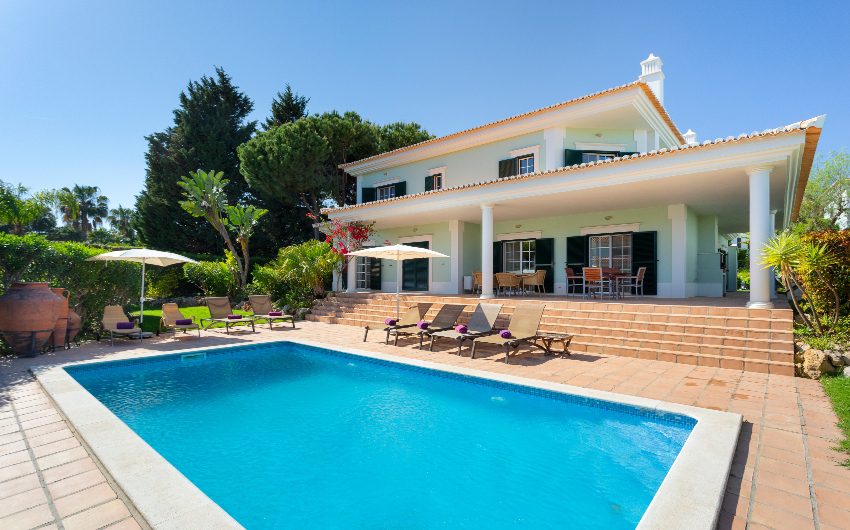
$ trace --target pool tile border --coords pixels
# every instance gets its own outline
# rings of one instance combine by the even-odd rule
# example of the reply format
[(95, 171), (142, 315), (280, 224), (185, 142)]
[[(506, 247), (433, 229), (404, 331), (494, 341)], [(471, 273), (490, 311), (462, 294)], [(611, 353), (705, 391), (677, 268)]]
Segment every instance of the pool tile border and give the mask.
[[(621, 394), (406, 358), (325, 344), (315, 341), (293, 339), (251, 345), (202, 347), (138, 357), (130, 362), (162, 362), (185, 354), (203, 352), (214, 354), (230, 349), (258, 349), (286, 342), (355, 356), (360, 358), (427, 370), (441, 376), (459, 377), (480, 384), (508, 384), (513, 391), (540, 392), (563, 399), (582, 398), (596, 403), (609, 404), (617, 410), (627, 410), (622, 406), (637, 407), (657, 418), (679, 419), (685, 416), (697, 422), (638, 525), (639, 529), (715, 529), (742, 421), (740, 415)], [(96, 370), (113, 361), (85, 361), (76, 363), (33, 369), (34, 375), (61, 411), (153, 528), (242, 528), (239, 524), (79, 384), (64, 368), (72, 366), (87, 370)], [(197, 519), (198, 512), (205, 514), (202, 521)]]

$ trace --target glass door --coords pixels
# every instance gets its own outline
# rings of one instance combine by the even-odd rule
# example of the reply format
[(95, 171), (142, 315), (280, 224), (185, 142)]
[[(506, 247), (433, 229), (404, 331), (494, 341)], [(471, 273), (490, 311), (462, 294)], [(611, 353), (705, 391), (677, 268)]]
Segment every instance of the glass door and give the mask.
[(589, 249), (590, 253), (589, 266), (593, 267), (612, 268), (619, 270), (625, 273), (631, 273), (632, 261), (632, 238), (631, 234), (608, 234), (604, 235), (592, 235), (589, 239)]

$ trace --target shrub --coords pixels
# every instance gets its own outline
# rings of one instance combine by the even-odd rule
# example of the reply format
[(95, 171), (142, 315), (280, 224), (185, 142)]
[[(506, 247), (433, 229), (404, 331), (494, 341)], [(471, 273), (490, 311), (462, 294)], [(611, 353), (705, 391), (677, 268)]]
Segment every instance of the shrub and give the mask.
[[(824, 246), (835, 259), (827, 266), (817, 271), (811, 281), (807, 282), (807, 287), (811, 292), (815, 304), (822, 311), (834, 301), (836, 294), (839, 301), (839, 315), (850, 315), (850, 230), (825, 230), (825, 231), (804, 233), (801, 238), (805, 242), (809, 242)], [(835, 290), (834, 294), (831, 289)]]
[(280, 304), (301, 307), (309, 307), (316, 296), (322, 294), (331, 277), (333, 271), (341, 257), (332, 251), (329, 243), (312, 240), (280, 249), (278, 256), (267, 265), (254, 267), (252, 283), (250, 287), (251, 292), (269, 294)]
[(196, 263), (186, 263), (183, 267), (185, 278), (200, 289), (205, 296), (227, 296), (234, 297), (237, 293), (238, 286), (234, 275), (231, 269), (225, 261), (200, 261)]
[(104, 306), (111, 304), (124, 305), (138, 297), (140, 289), (141, 266), (135, 263), (115, 261), (111, 262), (86, 262), (88, 258), (106, 251), (82, 243), (66, 242), (52, 242), (39, 235), (16, 236), (0, 232), (0, 268), (2, 272), (2, 292), (6, 291), (11, 283), (17, 281), (47, 281), (54, 287), (64, 287), (71, 292), (70, 306), (81, 315), (83, 322), (82, 332), (84, 337), (89, 337), (98, 332)]

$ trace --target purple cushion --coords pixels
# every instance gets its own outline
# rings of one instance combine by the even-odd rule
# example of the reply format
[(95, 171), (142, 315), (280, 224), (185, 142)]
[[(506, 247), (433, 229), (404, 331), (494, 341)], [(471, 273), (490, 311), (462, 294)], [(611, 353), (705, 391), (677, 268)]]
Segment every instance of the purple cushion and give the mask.
[(268, 313), (268, 316), (276, 316), (278, 317), (283, 315), (283, 312), (281, 311), (272, 311)]
[(228, 314), (227, 317), (229, 319), (234, 320), (242, 318), (241, 315), (235, 314)]
[(459, 325), (455, 327), (455, 330), (457, 333), (464, 334), (468, 332), (468, 327), (465, 325)]
[(192, 324), (192, 319), (178, 319), (174, 321), (176, 325), (188, 325)]
[(116, 329), (126, 330), (127, 329), (133, 329), (134, 327), (134, 323), (132, 322), (118, 322), (116, 325)]
[(506, 330), (501, 330), (499, 334), (501, 338), (506, 339), (510, 339), (512, 336), (511, 332), (509, 330), (505, 329)]
[(426, 330), (428, 328), (429, 324), (428, 322), (424, 321), (420, 321), (417, 325), (418, 328), (422, 330)]
[(385, 324), (388, 326), (395, 326), (397, 322), (396, 320), (391, 318), (387, 318), (386, 320), (385, 318)]

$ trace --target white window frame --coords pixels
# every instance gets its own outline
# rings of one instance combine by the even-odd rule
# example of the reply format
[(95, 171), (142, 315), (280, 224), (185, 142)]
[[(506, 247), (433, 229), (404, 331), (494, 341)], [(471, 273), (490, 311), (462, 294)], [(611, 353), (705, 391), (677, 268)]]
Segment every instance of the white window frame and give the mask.
[(611, 160), (619, 155), (609, 153), (581, 152), (582, 158), (582, 163), (598, 162), (605, 160)]
[[(503, 264), (502, 270), (505, 272), (516, 273), (533, 273), (536, 269), (536, 241), (533, 239), (525, 239), (521, 240), (512, 240), (503, 242), (502, 254)], [(515, 263), (519, 263), (519, 267), (509, 267), (509, 248), (519, 244), (519, 260)], [(534, 244), (532, 249), (530, 244)], [(510, 260), (513, 264), (515, 260)], [(510, 252), (515, 252), (515, 249)]]
[[(376, 200), (386, 200), (390, 199), (395, 198), (395, 184), (387, 184), (382, 186), (376, 186)], [(387, 192), (386, 196), (382, 196), (382, 191)]]
[[(610, 233), (608, 234), (601, 234), (591, 235), (588, 243), (589, 251), (589, 266), (593, 267), (614, 268), (630, 274), (633, 260), (632, 251), (632, 233)], [(615, 245), (615, 240), (619, 240), (620, 245)], [(615, 254), (620, 254), (616, 258)]]
[[(517, 175), (524, 175), (533, 174), (535, 171), (534, 155), (524, 155), (517, 158)], [(523, 161), (527, 161), (530, 160), (530, 169), (526, 165), (526, 169), (527, 170), (523, 171), (522, 166)]]
[[(446, 174), (447, 166), (443, 166), (434, 168), (428, 170), (428, 176), (432, 176), (435, 180), (435, 184), (432, 190), (438, 190), (445, 189), (446, 179)], [(439, 188), (436, 184), (436, 180), (439, 176), (440, 184)]]

